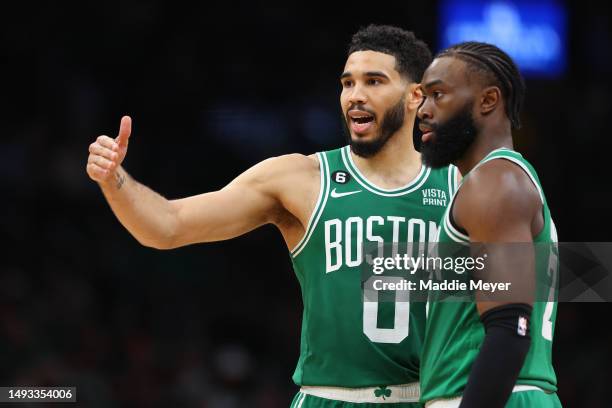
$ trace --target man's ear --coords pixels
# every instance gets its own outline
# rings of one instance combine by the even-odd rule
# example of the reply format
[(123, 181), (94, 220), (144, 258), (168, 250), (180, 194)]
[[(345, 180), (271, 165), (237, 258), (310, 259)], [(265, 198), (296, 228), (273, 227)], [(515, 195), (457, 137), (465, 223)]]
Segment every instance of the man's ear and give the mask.
[(496, 86), (490, 86), (483, 89), (480, 99), (480, 111), (482, 115), (486, 115), (493, 111), (497, 106), (501, 104), (502, 99), (501, 90)]
[(420, 84), (412, 83), (408, 86), (408, 90), (406, 96), (405, 105), (408, 111), (416, 111), (419, 107), (423, 101), (423, 93)]

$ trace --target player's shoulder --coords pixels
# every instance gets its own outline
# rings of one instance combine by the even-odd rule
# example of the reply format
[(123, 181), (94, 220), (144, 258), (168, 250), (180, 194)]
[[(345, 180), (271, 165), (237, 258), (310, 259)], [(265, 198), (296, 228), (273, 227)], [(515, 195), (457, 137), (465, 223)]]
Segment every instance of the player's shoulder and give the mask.
[(504, 196), (520, 193), (530, 195), (530, 193), (538, 193), (534, 185), (529, 176), (524, 169), (520, 167), (510, 160), (498, 159), (496, 160), (490, 160), (475, 168), (464, 181), (465, 187), (469, 189), (474, 189), (486, 192), (495, 192)]
[(260, 162), (248, 171), (250, 175), (249, 179), (253, 182), (264, 184), (273, 190), (292, 190), (297, 187), (304, 186), (307, 184), (318, 184), (320, 176), (319, 169), (319, 164), (316, 156), (310, 156), (294, 153), (269, 158)]
[(508, 160), (499, 159), (488, 161), (472, 170), (464, 180), (462, 187), (463, 192), (462, 196), (466, 198), (473, 211), (481, 208), (497, 208), (503, 210), (520, 209), (524, 210), (536, 206), (540, 203), (539, 193), (527, 173), (521, 167)]
[(293, 153), (272, 157), (265, 160), (260, 164), (275, 172), (281, 172), (293, 174), (304, 172), (306, 173), (311, 172), (318, 172), (319, 168), (319, 162), (315, 154), (310, 155), (306, 155), (298, 153)]

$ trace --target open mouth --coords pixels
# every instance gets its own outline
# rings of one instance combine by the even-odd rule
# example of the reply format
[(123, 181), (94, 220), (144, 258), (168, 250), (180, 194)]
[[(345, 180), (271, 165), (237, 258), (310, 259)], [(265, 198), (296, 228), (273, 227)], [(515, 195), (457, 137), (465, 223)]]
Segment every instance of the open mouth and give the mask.
[(374, 119), (374, 117), (372, 116), (360, 116), (358, 117), (351, 117), (352, 121), (358, 124), (364, 124), (372, 122)]
[(363, 111), (356, 110), (348, 111), (348, 115), (350, 119), (350, 123), (352, 131), (356, 134), (362, 134), (370, 130), (375, 122), (375, 116), (367, 112)]

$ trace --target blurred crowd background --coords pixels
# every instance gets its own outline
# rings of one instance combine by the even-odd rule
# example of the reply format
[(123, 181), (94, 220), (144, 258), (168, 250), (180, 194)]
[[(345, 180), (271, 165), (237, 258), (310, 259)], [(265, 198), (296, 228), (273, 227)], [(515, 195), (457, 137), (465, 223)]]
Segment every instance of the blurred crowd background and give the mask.
[[(343, 146), (339, 104), (339, 80), (351, 34), (370, 23), (393, 24), (412, 30), (438, 51), (438, 2), (397, 2), (324, 4), (284, 2), (274, 6), (264, 1), (186, 4), (143, 0), (131, 2), (19, 3), (1, 14), (2, 74), (0, 157), (2, 255), (0, 259), (0, 385), (77, 385), (79, 407), (287, 407), (298, 388), (290, 381), (298, 355), (302, 303), (288, 253), (279, 233), (269, 226), (234, 240), (164, 252), (142, 247), (122, 228), (85, 172), (88, 145), (100, 134), (115, 136), (121, 115), (130, 114), (135, 122), (125, 167), (138, 180), (171, 199), (221, 188), (244, 170), (267, 157), (293, 152), (309, 153)], [(607, 174), (612, 62), (612, 19), (593, 1), (566, 3), (568, 60), (564, 73), (554, 79), (529, 78), (523, 129), (515, 133), (516, 146), (538, 169), (561, 241), (609, 241), (611, 188)], [(560, 304), (554, 344), (560, 396), (566, 407), (612, 407), (612, 333), (609, 304)]]

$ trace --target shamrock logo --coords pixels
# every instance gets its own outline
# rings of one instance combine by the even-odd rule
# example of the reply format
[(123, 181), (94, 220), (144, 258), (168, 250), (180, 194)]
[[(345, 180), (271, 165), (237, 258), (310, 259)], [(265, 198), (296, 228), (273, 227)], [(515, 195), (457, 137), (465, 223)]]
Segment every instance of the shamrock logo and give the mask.
[(390, 397), (392, 392), (390, 389), (387, 389), (387, 386), (380, 386), (379, 388), (374, 391), (375, 397), (382, 397), (384, 401), (387, 398), (385, 397)]

